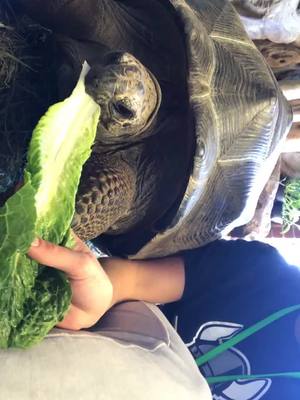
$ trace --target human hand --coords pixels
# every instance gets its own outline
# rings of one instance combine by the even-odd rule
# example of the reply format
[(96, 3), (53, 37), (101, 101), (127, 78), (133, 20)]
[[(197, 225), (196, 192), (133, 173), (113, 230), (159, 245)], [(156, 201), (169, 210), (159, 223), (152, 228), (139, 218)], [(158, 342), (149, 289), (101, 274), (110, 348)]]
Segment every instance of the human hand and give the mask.
[(95, 324), (106, 311), (112, 306), (113, 288), (110, 280), (98, 261), (89, 249), (78, 237), (74, 235), (76, 245), (72, 250), (38, 239), (33, 243), (28, 252), (29, 256), (41, 264), (47, 266), (52, 267), (65, 272), (70, 282), (72, 293), (72, 298), (70, 307), (63, 321), (56, 326), (66, 329), (76, 330), (87, 328)]

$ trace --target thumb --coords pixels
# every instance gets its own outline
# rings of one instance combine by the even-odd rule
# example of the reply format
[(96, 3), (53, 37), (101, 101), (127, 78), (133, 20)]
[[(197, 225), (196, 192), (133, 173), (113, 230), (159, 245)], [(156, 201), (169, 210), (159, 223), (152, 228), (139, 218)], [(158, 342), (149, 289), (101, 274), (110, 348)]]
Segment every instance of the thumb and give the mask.
[(28, 255), (39, 263), (43, 265), (55, 268), (65, 272), (70, 278), (76, 278), (83, 273), (82, 266), (85, 266), (85, 270), (91, 266), (95, 262), (94, 257), (90, 252), (82, 252), (71, 250), (61, 246), (56, 245), (47, 241), (37, 238), (33, 242), (30, 248), (29, 247)]

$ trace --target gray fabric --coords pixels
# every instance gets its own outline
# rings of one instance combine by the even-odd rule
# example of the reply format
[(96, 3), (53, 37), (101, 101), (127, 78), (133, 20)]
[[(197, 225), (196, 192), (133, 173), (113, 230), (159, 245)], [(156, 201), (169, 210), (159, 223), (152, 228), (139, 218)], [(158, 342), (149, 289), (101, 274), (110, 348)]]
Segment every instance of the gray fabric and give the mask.
[(0, 398), (7, 400), (148, 400), (185, 400), (189, 399), (210, 400), (211, 396), (204, 378), (200, 375), (192, 357), (172, 327), (156, 307), (136, 302), (131, 302), (115, 307), (105, 317), (93, 330), (77, 332), (64, 331), (57, 329), (53, 330), (41, 344), (28, 351), (8, 350), (0, 352), (0, 373), (1, 379)]
[(169, 346), (170, 342), (169, 334), (161, 319), (153, 313), (152, 309), (143, 302), (132, 302), (134, 301), (120, 304), (102, 318), (90, 331), (118, 340), (139, 346), (149, 350), (153, 350), (157, 347), (157, 343), (163, 343)]

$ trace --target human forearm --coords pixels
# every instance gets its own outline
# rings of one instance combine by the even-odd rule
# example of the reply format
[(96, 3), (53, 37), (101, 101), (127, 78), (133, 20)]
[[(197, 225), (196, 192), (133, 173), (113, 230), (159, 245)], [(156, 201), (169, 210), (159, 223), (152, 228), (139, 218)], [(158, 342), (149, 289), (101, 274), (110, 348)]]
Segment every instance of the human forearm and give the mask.
[(28, 255), (40, 264), (63, 271), (68, 278), (72, 292), (72, 297), (70, 307), (63, 321), (59, 322), (58, 326), (67, 329), (77, 330), (90, 327), (96, 323), (110, 307), (121, 301), (128, 300), (142, 300), (155, 303), (175, 301), (182, 296), (184, 285), (184, 268), (183, 261), (179, 258), (168, 258), (159, 260), (143, 261), (136, 261), (108, 258), (100, 260), (101, 264), (82, 241), (74, 234), (75, 246), (72, 250), (37, 238), (28, 251)]
[(140, 300), (155, 303), (163, 303), (175, 301), (181, 298), (184, 288), (184, 265), (183, 260), (179, 257), (172, 257), (163, 259), (140, 261), (136, 261), (113, 258), (107, 258), (100, 260), (100, 262), (112, 283), (114, 291), (112, 305), (125, 300)]

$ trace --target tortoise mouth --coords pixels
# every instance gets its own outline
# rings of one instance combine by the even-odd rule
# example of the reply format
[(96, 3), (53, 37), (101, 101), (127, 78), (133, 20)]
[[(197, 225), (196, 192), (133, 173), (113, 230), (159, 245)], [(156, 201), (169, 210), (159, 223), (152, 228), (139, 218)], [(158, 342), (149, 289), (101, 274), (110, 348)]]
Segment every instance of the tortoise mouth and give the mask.
[(128, 121), (133, 120), (136, 114), (135, 113), (125, 101), (119, 100), (115, 100), (110, 102), (108, 107), (111, 115), (115, 118), (114, 119), (120, 122)]

